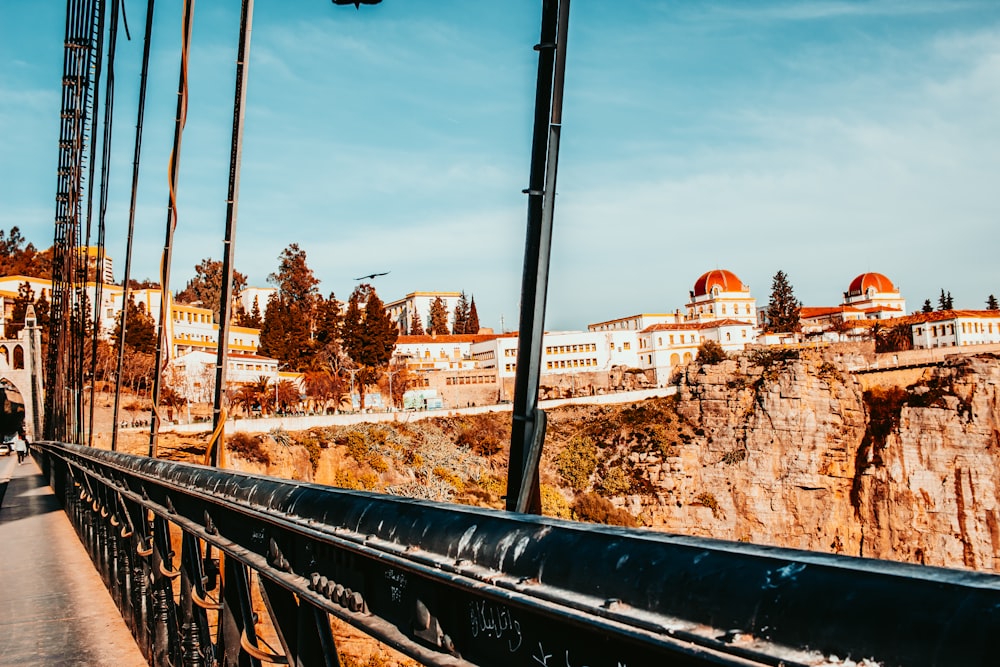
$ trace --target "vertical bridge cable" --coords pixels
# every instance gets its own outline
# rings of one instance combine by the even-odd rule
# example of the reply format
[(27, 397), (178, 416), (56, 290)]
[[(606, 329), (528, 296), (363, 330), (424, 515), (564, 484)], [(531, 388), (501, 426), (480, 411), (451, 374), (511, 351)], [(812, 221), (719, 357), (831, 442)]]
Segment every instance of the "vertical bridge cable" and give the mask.
[(96, 0), (98, 9), (94, 30), (94, 41), (96, 48), (91, 51), (90, 69), (93, 73), (91, 85), (87, 88), (90, 92), (89, 107), (92, 120), (85, 147), (88, 162), (87, 197), (85, 224), (85, 234), (77, 242), (75, 258), (76, 264), (78, 301), (75, 312), (78, 323), (75, 328), (74, 377), (76, 403), (75, 412), (77, 416), (74, 442), (84, 443), (89, 436), (85, 436), (84, 391), (86, 386), (85, 375), (88, 328), (91, 318), (88, 290), (90, 279), (90, 249), (93, 213), (94, 188), (97, 181), (95, 174), (97, 163), (97, 148), (94, 138), (100, 106), (100, 85), (103, 72), (102, 67), (104, 44), (104, 8), (107, 0)]
[(77, 382), (82, 361), (76, 328), (81, 326), (78, 265), (80, 233), (80, 206), (86, 149), (92, 128), (92, 99), (89, 94), (94, 75), (95, 29), (103, 7), (103, 0), (67, 0), (56, 203), (53, 245), (53, 259), (50, 322), (50, 339), (46, 362), (46, 388), (49, 397), (43, 431), (45, 439), (67, 440), (78, 429), (80, 413), (77, 400), (81, 387)]
[[(106, 218), (110, 173), (110, 158), (113, 122), (114, 94), (114, 64), (115, 60), (120, 0), (111, 0), (111, 13), (108, 40), (106, 88), (104, 114), (103, 142), (101, 152), (101, 182), (98, 213), (98, 236), (95, 257), (94, 284), (93, 323), (90, 370), (90, 395), (89, 416), (87, 432), (87, 444), (93, 447), (95, 409), (97, 389), (97, 368), (98, 346), (101, 322), (104, 276)], [(86, 252), (89, 267), (90, 245), (88, 240)]]
[(147, 87), (154, 4), (155, 0), (148, 0), (147, 4), (144, 43), (142, 60), (133, 161), (132, 180), (123, 286), (121, 317), (116, 373), (111, 449), (116, 452), (119, 423), (119, 408), (121, 391), (122, 371), (124, 359), (124, 340), (127, 327), (127, 307), (130, 297), (129, 293), (137, 192), (146, 91)]
[(219, 335), (217, 343), (217, 354), (213, 412), (213, 438), (208, 446), (211, 453), (211, 464), (218, 466), (223, 462), (225, 411), (223, 404), (228, 362), (228, 347), (236, 233), (243, 132), (245, 113), (246, 87), (248, 75), (250, 40), (252, 30), (253, 0), (243, 0), (242, 5), (238, 55), (237, 59), (229, 184), (222, 273), (222, 287), (220, 296)]
[(160, 270), (161, 292), (153, 382), (149, 445), (149, 456), (155, 458), (157, 454), (157, 441), (160, 418), (158, 408), (162, 373), (169, 360), (172, 342), (170, 318), (170, 274), (173, 236), (177, 221), (177, 204), (176, 195), (179, 172), (181, 141), (187, 113), (188, 93), (187, 70), (195, 0), (185, 0), (183, 14), (182, 50), (178, 89), (178, 100), (173, 145), (169, 163), (169, 197), (165, 239)]

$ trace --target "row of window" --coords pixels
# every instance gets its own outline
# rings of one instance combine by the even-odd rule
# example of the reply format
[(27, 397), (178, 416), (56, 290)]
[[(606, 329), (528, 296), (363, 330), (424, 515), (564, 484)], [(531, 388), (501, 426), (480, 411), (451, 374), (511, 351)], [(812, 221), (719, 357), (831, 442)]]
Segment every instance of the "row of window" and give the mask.
[[(264, 366), (262, 364), (236, 363), (236, 370), (240, 370), (259, 371), (264, 370)], [(231, 361), (230, 366), (231, 370), (233, 366)]]
[[(547, 346), (545, 349), (545, 353), (549, 355), (558, 354), (563, 354), (583, 352), (597, 352), (597, 345), (589, 342), (584, 344), (563, 345), (551, 346)], [(625, 343), (626, 347), (629, 343)]]
[[(725, 315), (727, 314), (727, 308), (726, 304), (721, 304), (720, 310), (720, 314)], [(734, 303), (732, 310), (732, 314), (737, 315), (739, 314), (739, 305)], [(745, 315), (751, 315), (751, 306), (747, 303), (745, 306)], [(714, 306), (709, 305), (707, 309), (707, 313), (714, 313)], [(698, 306), (698, 313), (702, 313), (706, 312), (704, 306)]]
[(973, 323), (968, 323), (962, 322), (962, 333), (993, 333), (993, 324), (989, 323), (985, 325), (979, 322)]
[(584, 359), (558, 360), (546, 362), (546, 367), (550, 370), (560, 368), (597, 367), (597, 358), (586, 358)]
[(485, 384), (493, 384), (495, 381), (495, 376), (480, 375), (478, 376), (470, 376), (450, 377), (446, 378), (446, 385), (452, 385)]
[(212, 318), (211, 313), (197, 313), (174, 311), (173, 318), (175, 322), (200, 323), (212, 323)]

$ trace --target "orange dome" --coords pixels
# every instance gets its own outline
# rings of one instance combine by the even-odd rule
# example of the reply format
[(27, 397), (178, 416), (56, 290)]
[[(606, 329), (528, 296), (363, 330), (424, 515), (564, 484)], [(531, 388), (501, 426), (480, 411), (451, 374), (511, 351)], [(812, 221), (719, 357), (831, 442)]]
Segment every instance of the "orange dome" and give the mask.
[(695, 283), (693, 293), (694, 296), (702, 296), (710, 293), (714, 287), (718, 287), (721, 292), (737, 292), (748, 291), (748, 289), (740, 280), (737, 276), (728, 270), (716, 269), (703, 274)]
[(867, 272), (856, 277), (850, 284), (848, 291), (848, 295), (858, 295), (866, 293), (869, 288), (874, 288), (877, 293), (893, 293), (898, 291), (891, 281), (883, 274), (875, 272)]

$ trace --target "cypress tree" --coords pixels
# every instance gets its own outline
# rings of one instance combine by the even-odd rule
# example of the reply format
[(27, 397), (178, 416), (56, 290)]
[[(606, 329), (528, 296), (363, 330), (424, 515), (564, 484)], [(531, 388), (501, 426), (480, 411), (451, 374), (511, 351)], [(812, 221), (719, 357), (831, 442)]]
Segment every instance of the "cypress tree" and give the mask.
[(800, 315), (801, 304), (794, 296), (792, 287), (783, 271), (779, 270), (775, 275), (772, 282), (772, 291), (768, 307), (766, 311), (767, 330), (773, 332), (790, 332), (799, 331), (801, 327), (799, 315)]
[(466, 326), (467, 333), (477, 334), (481, 328), (473, 294), (471, 301)]

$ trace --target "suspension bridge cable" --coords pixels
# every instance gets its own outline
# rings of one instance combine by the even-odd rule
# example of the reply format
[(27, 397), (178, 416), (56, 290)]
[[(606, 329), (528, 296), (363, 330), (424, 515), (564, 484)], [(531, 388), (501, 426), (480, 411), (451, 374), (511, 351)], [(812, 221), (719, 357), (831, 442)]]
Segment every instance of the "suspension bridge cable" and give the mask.
[(177, 203), (176, 194), (179, 172), (181, 141), (187, 113), (188, 94), (187, 71), (195, 0), (185, 0), (183, 12), (182, 47), (180, 72), (179, 76), (177, 109), (173, 145), (169, 162), (169, 197), (165, 239), (160, 269), (161, 287), (161, 295), (154, 369), (148, 456), (155, 458), (157, 454), (157, 442), (160, 419), (158, 408), (160, 394), (161, 376), (170, 355), (171, 338), (169, 334), (170, 300), (170, 276), (173, 234), (177, 223)]
[(102, 68), (104, 41), (105, 0), (95, 0), (96, 16), (95, 38), (96, 48), (92, 57), (92, 69), (94, 73), (90, 95), (90, 104), (92, 121), (86, 150), (88, 155), (87, 206), (85, 221), (86, 232), (81, 246), (78, 240), (76, 249), (77, 311), (78, 324), (75, 330), (76, 336), (74, 340), (76, 347), (74, 358), (75, 365), (74, 384), (76, 391), (76, 415), (75, 442), (84, 444), (84, 389), (86, 385), (84, 376), (87, 341), (87, 325), (90, 320), (90, 313), (87, 307), (87, 290), (90, 274), (89, 257), (93, 215), (94, 190), (96, 181), (95, 174), (97, 162), (97, 147), (94, 141), (94, 132), (100, 107), (100, 86), (103, 73)]
[(145, 103), (147, 85), (154, 6), (155, 0), (148, 0), (141, 71), (133, 162), (131, 193), (123, 285), (122, 305), (116, 370), (111, 449), (116, 452), (119, 424), (119, 408), (121, 392), (125, 333), (127, 325), (127, 307), (130, 297), (131, 264), (132, 260), (136, 205)]
[[(101, 182), (98, 215), (98, 235), (95, 259), (95, 292), (93, 308), (94, 318), (92, 337), (90, 373), (90, 399), (87, 444), (93, 447), (95, 409), (97, 390), (97, 360), (103, 296), (106, 223), (110, 173), (110, 158), (113, 130), (114, 88), (115, 84), (114, 71), (115, 62), (120, 0), (112, 0), (108, 42), (106, 89), (105, 87), (104, 129), (102, 149)], [(87, 250), (89, 267), (89, 256), (90, 248), (88, 243)]]

